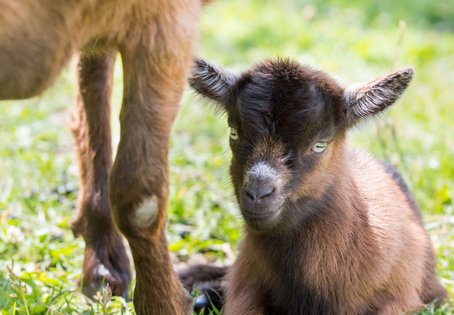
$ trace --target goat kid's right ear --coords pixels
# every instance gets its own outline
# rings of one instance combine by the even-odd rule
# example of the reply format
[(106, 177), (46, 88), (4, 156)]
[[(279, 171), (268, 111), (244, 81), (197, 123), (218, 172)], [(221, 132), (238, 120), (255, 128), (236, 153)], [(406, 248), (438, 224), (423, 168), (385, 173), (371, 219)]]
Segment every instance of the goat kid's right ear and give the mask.
[(375, 115), (395, 103), (408, 86), (414, 75), (414, 70), (411, 68), (407, 68), (396, 71), (378, 79), (366, 83), (356, 84), (346, 89), (344, 93), (345, 109), (347, 120), (347, 125), (351, 127), (364, 118)]
[(214, 65), (208, 63), (201, 59), (195, 61), (189, 81), (190, 85), (197, 93), (214, 101), (225, 104), (228, 100), (233, 87), (239, 78), (239, 74), (230, 70)]

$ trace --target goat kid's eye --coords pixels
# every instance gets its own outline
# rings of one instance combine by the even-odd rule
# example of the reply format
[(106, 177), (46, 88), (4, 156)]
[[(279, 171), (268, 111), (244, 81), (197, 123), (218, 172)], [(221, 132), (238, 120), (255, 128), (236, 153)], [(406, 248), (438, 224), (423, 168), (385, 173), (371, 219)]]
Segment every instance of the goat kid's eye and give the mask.
[(325, 150), (327, 146), (327, 142), (317, 142), (313, 145), (312, 150), (313, 151), (317, 153), (320, 153), (324, 151)]
[(238, 133), (236, 129), (234, 128), (230, 128), (230, 138), (233, 140), (238, 140)]

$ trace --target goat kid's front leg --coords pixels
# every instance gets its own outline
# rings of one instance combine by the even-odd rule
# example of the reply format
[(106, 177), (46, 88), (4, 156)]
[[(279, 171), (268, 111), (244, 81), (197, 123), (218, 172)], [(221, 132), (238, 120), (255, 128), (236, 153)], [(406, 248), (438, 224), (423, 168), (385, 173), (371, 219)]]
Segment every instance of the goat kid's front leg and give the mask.
[(72, 116), (71, 128), (75, 138), (80, 174), (80, 191), (77, 210), (72, 222), (72, 228), (75, 235), (82, 235), (86, 244), (81, 284), (83, 292), (91, 298), (100, 289), (103, 284), (108, 283), (114, 295), (126, 296), (131, 277), (130, 270), (130, 265), (122, 238), (115, 228), (109, 203), (108, 190), (108, 178), (112, 163), (111, 133), (110, 120), (110, 102), (112, 86), (112, 75), (115, 59), (115, 53), (113, 52), (97, 57), (81, 57), (78, 68), (79, 82), (79, 91), (77, 99), (77, 107)]

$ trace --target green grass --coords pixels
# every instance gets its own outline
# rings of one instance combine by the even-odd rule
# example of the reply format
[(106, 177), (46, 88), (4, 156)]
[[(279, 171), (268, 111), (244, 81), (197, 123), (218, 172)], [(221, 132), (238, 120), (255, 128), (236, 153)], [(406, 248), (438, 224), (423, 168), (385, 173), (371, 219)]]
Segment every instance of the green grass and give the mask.
[[(438, 272), (442, 282), (451, 294), (451, 303), (437, 310), (429, 307), (423, 314), (454, 314), (454, 113), (452, 109), (454, 74), (454, 7), (448, 5), (448, 1), (322, 1), (263, 1), (219, 0), (205, 10), (201, 24), (200, 55), (214, 62), (241, 69), (264, 58), (279, 56), (289, 56), (327, 71), (344, 83), (371, 79), (399, 66), (414, 65), (417, 75), (399, 103), (379, 119), (354, 131), (350, 138), (352, 145), (369, 150), (376, 156), (396, 164), (402, 172), (424, 213), (426, 226), (430, 233), (438, 260)], [(71, 136), (66, 127), (66, 111), (74, 102), (73, 73), (68, 69), (53, 88), (40, 97), (27, 101), (2, 102), (0, 111), (0, 314), (132, 314), (132, 304), (121, 299), (108, 300), (109, 292), (101, 292), (96, 303), (88, 302), (78, 290), (76, 284), (83, 256), (83, 241), (73, 237), (68, 226), (74, 209), (78, 182)], [(227, 142), (228, 133), (225, 118), (202, 106), (200, 101), (188, 92), (173, 131), (170, 156), (170, 174), (171, 192), (168, 233), (171, 251), (182, 261), (202, 255), (210, 260), (231, 261), (241, 237), (241, 220), (232, 195), (227, 170), (230, 157)], [(114, 102), (116, 110), (113, 119), (116, 143), (118, 139), (118, 109), (121, 98), (121, 69), (116, 67)], [(184, 239), (178, 235), (183, 231), (190, 231)]]

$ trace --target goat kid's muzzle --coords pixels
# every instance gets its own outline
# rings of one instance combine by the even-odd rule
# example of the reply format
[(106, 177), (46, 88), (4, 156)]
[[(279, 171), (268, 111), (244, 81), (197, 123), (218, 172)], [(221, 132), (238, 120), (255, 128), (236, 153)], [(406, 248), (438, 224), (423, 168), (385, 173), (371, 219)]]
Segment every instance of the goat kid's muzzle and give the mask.
[(282, 179), (277, 169), (265, 162), (257, 162), (250, 167), (244, 178), (242, 190), (240, 197), (240, 202), (241, 210), (245, 219), (254, 220), (271, 220), (276, 217), (279, 213), (283, 203), (283, 199), (281, 195), (283, 183)]

